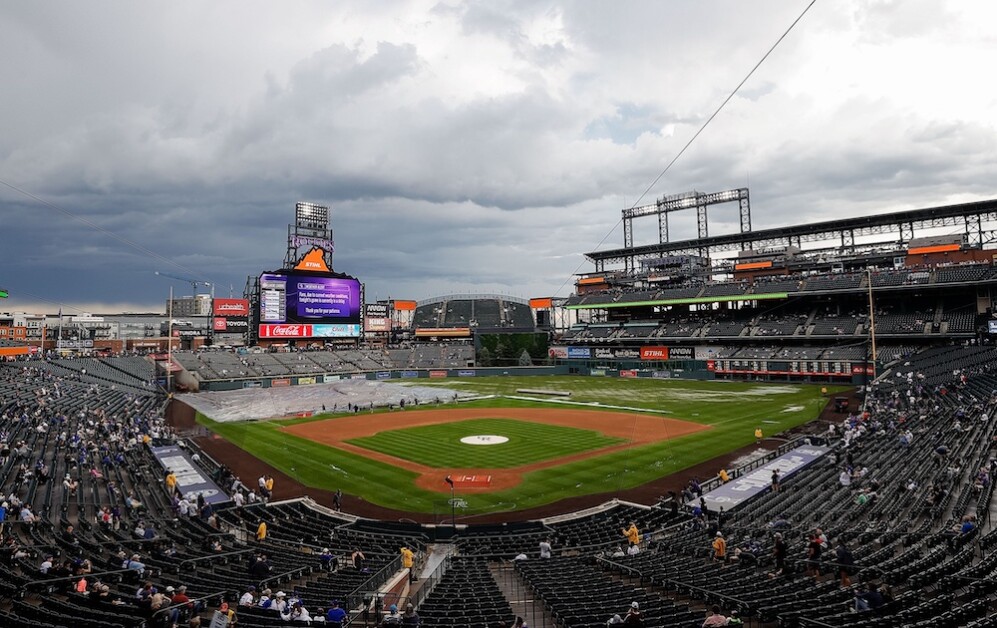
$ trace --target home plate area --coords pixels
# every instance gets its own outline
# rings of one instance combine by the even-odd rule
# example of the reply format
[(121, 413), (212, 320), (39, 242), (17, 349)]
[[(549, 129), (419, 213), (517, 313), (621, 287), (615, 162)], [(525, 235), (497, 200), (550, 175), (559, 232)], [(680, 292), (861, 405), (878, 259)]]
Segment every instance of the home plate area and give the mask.
[(487, 488), (491, 486), (492, 480), (492, 475), (454, 475), (450, 476), (453, 481), (455, 489), (466, 488)]

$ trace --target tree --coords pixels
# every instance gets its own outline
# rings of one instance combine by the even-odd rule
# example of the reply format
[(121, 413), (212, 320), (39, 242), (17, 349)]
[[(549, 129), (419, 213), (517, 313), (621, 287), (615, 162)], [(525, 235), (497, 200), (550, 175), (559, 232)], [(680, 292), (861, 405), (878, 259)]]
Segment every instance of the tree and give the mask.
[(479, 367), (488, 367), (492, 366), (493, 359), (492, 354), (486, 347), (482, 347), (478, 354), (477, 362)]
[(532, 358), (528, 350), (524, 348), (519, 358), (519, 366), (532, 366), (533, 364)]

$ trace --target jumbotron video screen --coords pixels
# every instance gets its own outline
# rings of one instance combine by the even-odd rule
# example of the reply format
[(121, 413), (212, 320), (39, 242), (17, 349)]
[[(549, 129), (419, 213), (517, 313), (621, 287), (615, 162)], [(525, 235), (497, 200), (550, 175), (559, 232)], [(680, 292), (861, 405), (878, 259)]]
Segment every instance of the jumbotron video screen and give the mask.
[(357, 279), (298, 272), (265, 273), (260, 276), (260, 304), (259, 309), (260, 337), (283, 337), (296, 338), (319, 337), (348, 337), (359, 336), (362, 308), (360, 283)]

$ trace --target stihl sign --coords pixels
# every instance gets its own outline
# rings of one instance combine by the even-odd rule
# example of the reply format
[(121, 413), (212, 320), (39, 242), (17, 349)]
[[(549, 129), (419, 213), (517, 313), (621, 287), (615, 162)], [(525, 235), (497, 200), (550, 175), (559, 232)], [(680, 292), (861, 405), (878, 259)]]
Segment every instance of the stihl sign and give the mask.
[(640, 350), (640, 360), (669, 360), (669, 347), (642, 347)]

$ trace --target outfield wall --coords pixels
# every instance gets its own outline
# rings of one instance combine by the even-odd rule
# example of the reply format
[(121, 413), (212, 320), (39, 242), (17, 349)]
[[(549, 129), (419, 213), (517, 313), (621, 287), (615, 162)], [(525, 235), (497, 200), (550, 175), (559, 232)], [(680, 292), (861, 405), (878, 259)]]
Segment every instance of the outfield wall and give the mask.
[(294, 386), (312, 385), (352, 379), (386, 381), (391, 380), (440, 379), (460, 377), (566, 375), (571, 374), (568, 364), (556, 366), (526, 367), (488, 367), (424, 369), (397, 369), (357, 373), (302, 375), (294, 375), (275, 377), (260, 377), (225, 380), (203, 381), (200, 385), (200, 391), (218, 391), (237, 390), (247, 388), (272, 388)]

